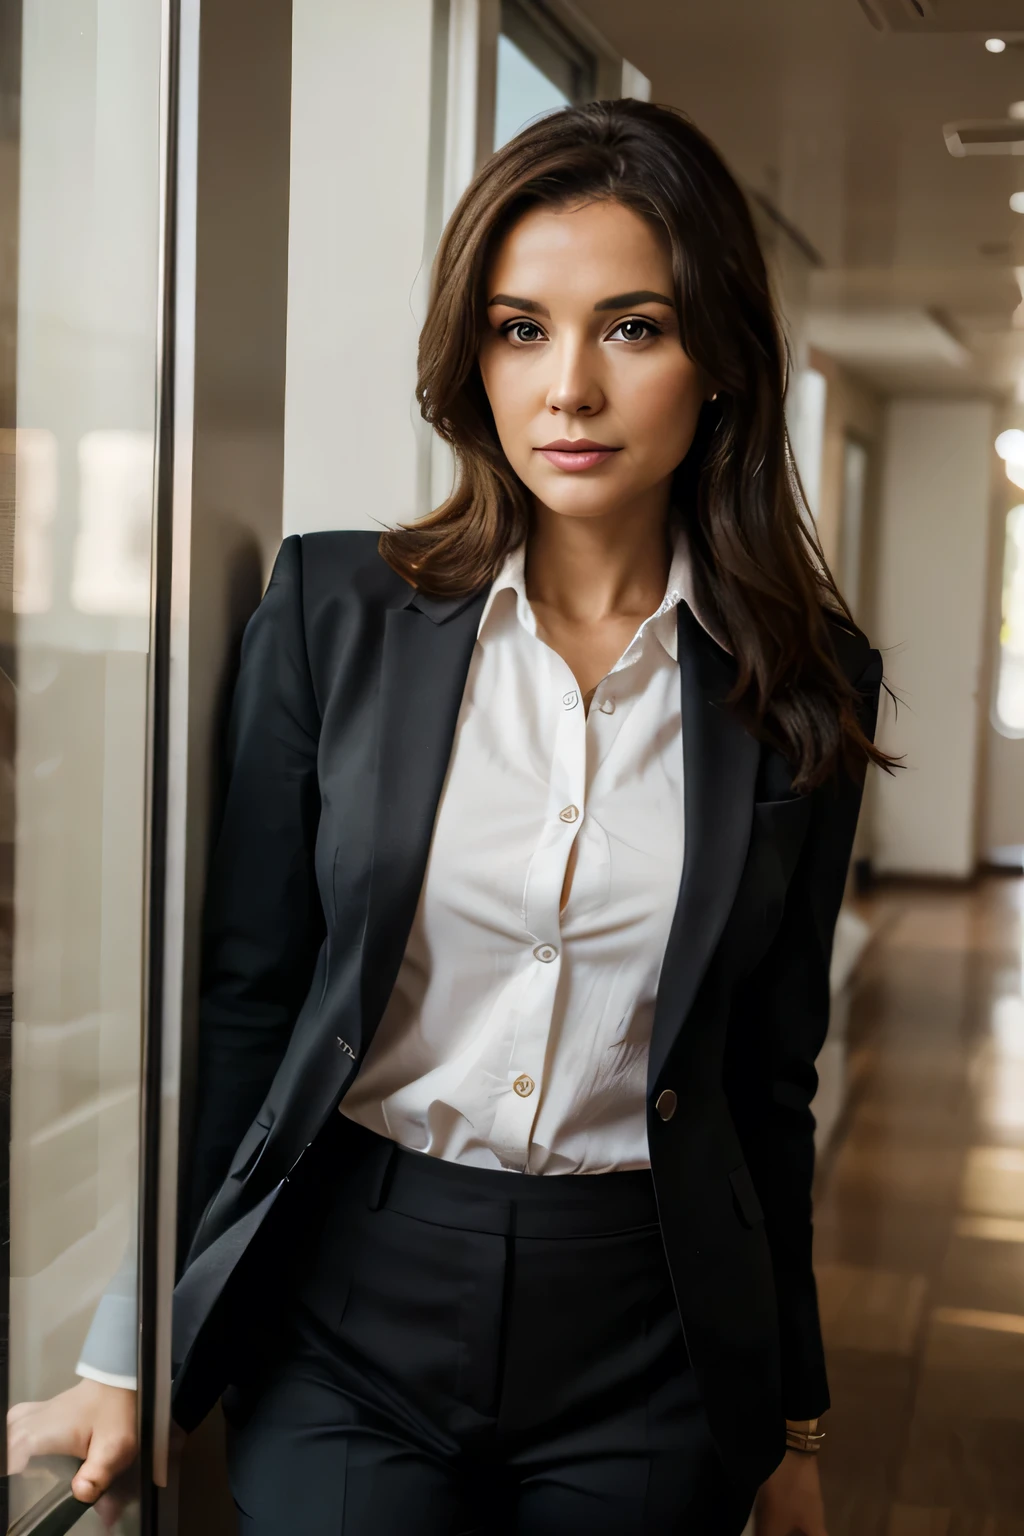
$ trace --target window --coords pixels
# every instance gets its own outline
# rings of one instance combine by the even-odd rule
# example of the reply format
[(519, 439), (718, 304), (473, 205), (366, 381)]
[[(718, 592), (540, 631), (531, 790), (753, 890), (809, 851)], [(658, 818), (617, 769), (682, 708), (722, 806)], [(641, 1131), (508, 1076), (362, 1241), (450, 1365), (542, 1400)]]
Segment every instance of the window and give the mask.
[(845, 437), (843, 458), (843, 493), (838, 570), (840, 588), (855, 617), (860, 605), (860, 587), (862, 563), (863, 526), (868, 468), (868, 451), (864, 444), (853, 438)]
[(787, 419), (792, 454), (803, 488), (808, 510), (813, 520), (819, 515), (827, 388), (827, 380), (819, 370), (808, 367), (795, 374), (787, 398)]
[(498, 44), (494, 145), (498, 149), (537, 116), (595, 96), (597, 66), (594, 57), (540, 5), (528, 0), (503, 0), (501, 11), (501, 31)]
[(1024, 505), (1017, 505), (1007, 515), (1003, 570), (1002, 615), (994, 724), (1002, 734), (1012, 737), (1024, 737)]

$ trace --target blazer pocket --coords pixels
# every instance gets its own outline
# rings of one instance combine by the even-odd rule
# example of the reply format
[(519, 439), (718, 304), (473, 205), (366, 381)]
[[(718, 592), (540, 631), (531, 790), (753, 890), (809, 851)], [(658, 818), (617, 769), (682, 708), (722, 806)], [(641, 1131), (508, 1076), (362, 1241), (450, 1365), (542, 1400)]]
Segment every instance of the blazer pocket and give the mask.
[(762, 835), (769, 840), (778, 856), (787, 886), (795, 868), (805, 838), (811, 815), (811, 798), (806, 795), (779, 800), (755, 802), (755, 823)]
[(728, 1174), (738, 1215), (747, 1227), (752, 1228), (764, 1222), (764, 1213), (755, 1187), (747, 1165), (743, 1163)]
[(262, 1154), (273, 1123), (272, 1118), (265, 1120), (257, 1118), (245, 1134), (233, 1160), (230, 1171), (231, 1177), (240, 1182), (244, 1182), (254, 1170)]
[(801, 828), (810, 816), (811, 795), (794, 795), (779, 799), (755, 801), (755, 813), (767, 827), (778, 827), (784, 831), (793, 828)]

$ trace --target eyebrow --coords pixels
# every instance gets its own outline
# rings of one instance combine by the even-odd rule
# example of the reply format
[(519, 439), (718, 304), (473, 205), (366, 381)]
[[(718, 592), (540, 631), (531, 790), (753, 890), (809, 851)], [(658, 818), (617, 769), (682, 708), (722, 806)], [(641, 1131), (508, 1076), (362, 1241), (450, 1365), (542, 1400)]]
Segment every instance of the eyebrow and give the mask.
[(601, 301), (594, 306), (594, 312), (629, 308), (642, 303), (658, 303), (674, 309), (675, 305), (672, 299), (656, 292), (645, 290), (639, 290), (615, 296)]
[(532, 300), (504, 294), (498, 294), (488, 301), (488, 307), (501, 306), (518, 309), (550, 318), (550, 311), (544, 305)]
[[(601, 300), (594, 305), (594, 313), (628, 308), (644, 303), (658, 303), (674, 309), (675, 305), (671, 298), (653, 291), (645, 290), (638, 290)], [(497, 294), (488, 301), (488, 307), (503, 306), (550, 318), (550, 311), (537, 301), (505, 294)]]

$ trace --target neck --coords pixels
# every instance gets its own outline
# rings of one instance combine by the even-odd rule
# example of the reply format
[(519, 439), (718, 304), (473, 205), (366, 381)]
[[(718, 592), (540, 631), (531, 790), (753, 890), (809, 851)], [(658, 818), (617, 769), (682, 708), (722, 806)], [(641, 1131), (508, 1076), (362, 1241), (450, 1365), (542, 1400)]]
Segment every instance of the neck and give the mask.
[(598, 517), (574, 517), (557, 513), (535, 502), (527, 544), (526, 583), (528, 599), (570, 620), (592, 623), (619, 615), (648, 615), (664, 596), (671, 556), (668, 532), (668, 490), (637, 507)]

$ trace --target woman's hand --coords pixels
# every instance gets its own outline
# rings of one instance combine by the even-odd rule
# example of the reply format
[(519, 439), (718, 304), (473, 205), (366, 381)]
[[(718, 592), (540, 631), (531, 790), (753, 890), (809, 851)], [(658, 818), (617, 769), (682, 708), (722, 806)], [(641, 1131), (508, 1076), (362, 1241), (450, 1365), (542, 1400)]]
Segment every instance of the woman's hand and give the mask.
[(81, 1459), (83, 1464), (71, 1483), (76, 1499), (92, 1505), (110, 1486), (116, 1477), (130, 1466), (137, 1455), (136, 1392), (82, 1379), (73, 1387), (48, 1401), (21, 1403), (11, 1408), (8, 1414), (8, 1473), (21, 1473), (33, 1456), (68, 1455)]
[(782, 1462), (760, 1489), (756, 1498), (754, 1528), (755, 1536), (827, 1536), (818, 1465), (815, 1456), (788, 1450)]

